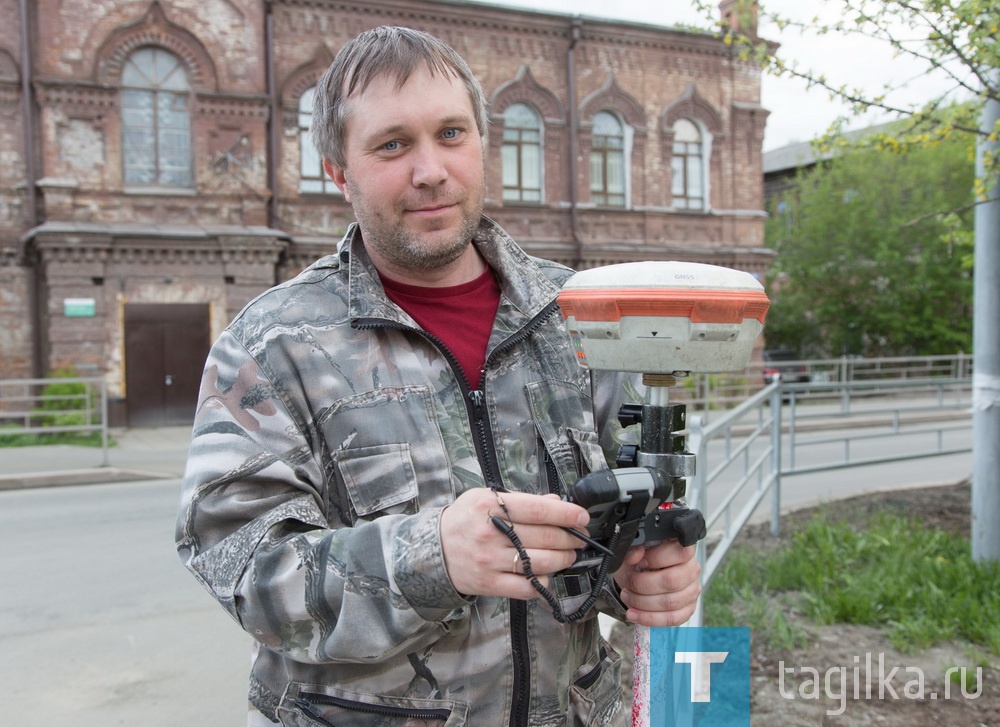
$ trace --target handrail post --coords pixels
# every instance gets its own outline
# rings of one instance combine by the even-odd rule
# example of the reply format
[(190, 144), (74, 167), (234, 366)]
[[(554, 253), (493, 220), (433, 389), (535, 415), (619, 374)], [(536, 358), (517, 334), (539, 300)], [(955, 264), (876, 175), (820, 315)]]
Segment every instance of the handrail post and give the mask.
[(782, 455), (781, 451), (782, 433), (782, 402), (781, 385), (779, 384), (772, 393), (770, 399), (770, 404), (772, 412), (771, 453), (771, 464), (773, 479), (773, 491), (771, 525), (771, 535), (777, 537), (780, 533), (781, 483)]
[(109, 460), (108, 431), (108, 407), (107, 384), (105, 378), (101, 377), (100, 381), (101, 401), (101, 427), (102, 449), (102, 466), (107, 468), (110, 464)]
[[(700, 414), (689, 417), (687, 422), (689, 434), (688, 442), (695, 455), (695, 473), (690, 484), (689, 492), (693, 495), (690, 505), (703, 513), (707, 513), (706, 473), (708, 469), (707, 444), (704, 435), (705, 418)], [(704, 576), (707, 559), (707, 551), (705, 539), (697, 541), (695, 548), (695, 557), (701, 567), (702, 586), (704, 589)], [(689, 626), (700, 627), (703, 622), (702, 599), (699, 599), (692, 617), (685, 623)]]

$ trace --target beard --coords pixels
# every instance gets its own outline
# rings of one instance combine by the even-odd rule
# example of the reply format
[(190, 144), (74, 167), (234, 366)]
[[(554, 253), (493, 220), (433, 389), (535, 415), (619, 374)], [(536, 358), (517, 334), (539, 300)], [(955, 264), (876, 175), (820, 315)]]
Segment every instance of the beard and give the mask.
[[(445, 191), (399, 201), (391, 208), (374, 206), (360, 188), (348, 179), (346, 185), (352, 201), (353, 210), (361, 228), (365, 245), (391, 264), (405, 270), (428, 271), (440, 269), (458, 260), (469, 245), (480, 223), (485, 199), (485, 184), (480, 184), (466, 199), (452, 200)], [(462, 218), (457, 226), (441, 224), (440, 229), (414, 230), (406, 224), (406, 210), (428, 205), (458, 203)]]

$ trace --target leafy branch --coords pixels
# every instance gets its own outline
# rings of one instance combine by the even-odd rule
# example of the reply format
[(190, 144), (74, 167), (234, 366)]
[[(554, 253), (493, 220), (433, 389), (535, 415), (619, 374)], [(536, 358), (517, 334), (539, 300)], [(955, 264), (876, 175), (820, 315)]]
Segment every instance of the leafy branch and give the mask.
[[(833, 23), (824, 23), (817, 16), (807, 21), (784, 17), (761, 6), (759, 16), (780, 31), (795, 30), (823, 35), (834, 33), (869, 38), (886, 44), (896, 56), (907, 56), (924, 64), (927, 72), (939, 72), (955, 86), (946, 96), (960, 90), (979, 100), (1000, 100), (1000, 82), (992, 71), (1000, 66), (1000, 6), (993, 0), (840, 0), (843, 6), (841, 19)], [(923, 108), (895, 104), (888, 96), (906, 85), (874, 91), (835, 82), (819, 71), (801, 67), (796, 61), (784, 58), (775, 43), (757, 36), (755, 24), (715, 20), (715, 6), (703, 0), (693, 0), (694, 4), (713, 25), (726, 44), (731, 46), (742, 60), (758, 64), (765, 71), (779, 77), (803, 79), (809, 87), (820, 87), (848, 104), (856, 115), (876, 109), (904, 118), (913, 117), (925, 122), (942, 99), (931, 101)], [(734, 12), (737, 18), (753, 18), (754, 0), (739, 0)], [(955, 123), (951, 131), (977, 135), (987, 134), (974, 123)]]

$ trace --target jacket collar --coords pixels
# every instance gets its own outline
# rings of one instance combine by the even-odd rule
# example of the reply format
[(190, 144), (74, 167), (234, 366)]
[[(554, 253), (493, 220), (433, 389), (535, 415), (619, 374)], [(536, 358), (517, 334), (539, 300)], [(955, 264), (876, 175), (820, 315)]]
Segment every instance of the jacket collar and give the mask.
[[(515, 328), (520, 327), (517, 319), (530, 320), (552, 303), (560, 289), (541, 273), (537, 265), (498, 224), (484, 215), (473, 238), (473, 242), (499, 279), (502, 293), (501, 310), (509, 325)], [(347, 270), (349, 281), (349, 314), (352, 319), (365, 318), (381, 318), (413, 326), (411, 318), (387, 298), (378, 273), (364, 247), (360, 228), (353, 222), (337, 247), (342, 268)]]

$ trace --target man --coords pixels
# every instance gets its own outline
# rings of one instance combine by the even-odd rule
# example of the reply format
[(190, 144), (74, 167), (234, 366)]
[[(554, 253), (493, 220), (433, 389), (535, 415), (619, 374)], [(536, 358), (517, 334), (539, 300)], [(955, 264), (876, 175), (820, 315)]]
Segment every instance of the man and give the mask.
[[(178, 523), (178, 548), (188, 568), (257, 641), (250, 691), (250, 724), (619, 725), (627, 720), (619, 686), (619, 657), (601, 639), (595, 612), (560, 624), (525, 573), (551, 590), (555, 574), (573, 564), (588, 513), (558, 496), (583, 473), (604, 468), (614, 447), (615, 410), (625, 377), (591, 374), (577, 365), (554, 300), (571, 270), (527, 256), (494, 222), (482, 216), (487, 115), (482, 90), (464, 61), (440, 40), (407, 28), (378, 28), (346, 44), (316, 89), (313, 135), (328, 173), (352, 205), (357, 218), (334, 256), (321, 259), (293, 280), (270, 290), (246, 307), (214, 345), (206, 367)], [(677, 625), (692, 615), (699, 590), (693, 552), (672, 542), (633, 551), (597, 600), (599, 609), (641, 625)]]

